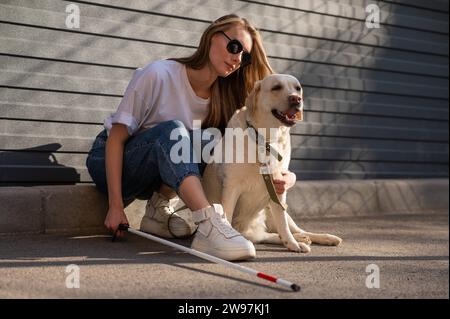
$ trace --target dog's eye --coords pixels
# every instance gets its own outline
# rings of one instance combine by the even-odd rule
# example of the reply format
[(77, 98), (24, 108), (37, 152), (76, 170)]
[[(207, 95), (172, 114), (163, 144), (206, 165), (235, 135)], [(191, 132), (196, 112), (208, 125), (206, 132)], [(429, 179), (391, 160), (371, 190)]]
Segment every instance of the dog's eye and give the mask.
[(297, 91), (301, 91), (301, 87), (299, 86), (297, 86), (296, 89)]
[(282, 86), (278, 84), (279, 85), (274, 85), (276, 86), (272, 87), (272, 91), (275, 91), (283, 89), (282, 88)]

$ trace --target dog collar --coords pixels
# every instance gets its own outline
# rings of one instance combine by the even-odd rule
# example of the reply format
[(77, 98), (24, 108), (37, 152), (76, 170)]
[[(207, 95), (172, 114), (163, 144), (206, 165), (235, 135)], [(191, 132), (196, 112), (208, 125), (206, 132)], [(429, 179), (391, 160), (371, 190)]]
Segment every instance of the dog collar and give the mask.
[[(282, 161), (283, 157), (267, 142), (265, 142), (265, 147), (266, 151), (276, 157), (278, 161)], [(259, 145), (259, 141), (261, 137), (264, 141), (264, 137), (260, 135), (256, 128), (252, 126), (250, 122), (247, 120), (246, 119), (247, 128), (252, 128), (255, 133), (256, 137), (256, 141), (257, 145)], [(250, 134), (253, 139), (253, 136), (254, 135)]]

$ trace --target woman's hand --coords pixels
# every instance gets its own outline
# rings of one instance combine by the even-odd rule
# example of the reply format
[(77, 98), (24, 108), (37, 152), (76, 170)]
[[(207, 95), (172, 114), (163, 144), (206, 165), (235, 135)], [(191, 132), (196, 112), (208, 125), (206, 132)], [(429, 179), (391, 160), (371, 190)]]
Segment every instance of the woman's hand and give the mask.
[(114, 207), (110, 207), (106, 216), (104, 224), (106, 227), (108, 229), (115, 233), (117, 237), (123, 237), (124, 233), (124, 231), (118, 230), (119, 224), (129, 224), (123, 208)]
[(290, 188), (295, 185), (296, 179), (296, 175), (289, 171), (285, 171), (287, 172), (282, 172), (282, 178), (280, 179), (274, 179), (273, 181), (276, 193), (281, 195), (282, 194)]

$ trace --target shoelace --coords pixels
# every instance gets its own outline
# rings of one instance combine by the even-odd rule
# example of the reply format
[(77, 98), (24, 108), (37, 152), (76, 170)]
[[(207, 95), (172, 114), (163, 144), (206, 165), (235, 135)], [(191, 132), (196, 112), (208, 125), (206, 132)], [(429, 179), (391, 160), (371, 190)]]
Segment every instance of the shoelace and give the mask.
[(156, 204), (158, 205), (155, 205), (155, 208), (164, 208), (162, 209), (169, 211), (167, 212), (171, 214), (174, 213), (174, 208), (171, 206), (169, 201), (161, 201)]
[(239, 234), (231, 225), (228, 221), (225, 215), (221, 215), (217, 214), (213, 216), (218, 222), (218, 227), (222, 233), (226, 235), (226, 236), (230, 236), (239, 235)]
[(169, 201), (159, 201), (155, 207), (156, 208), (162, 208), (168, 212), (169, 214), (169, 216), (167, 220), (167, 228), (169, 232), (173, 237), (173, 238), (180, 239), (186, 239), (191, 237), (196, 233), (197, 229), (191, 234), (186, 236), (178, 236), (173, 233), (170, 226), (170, 222), (171, 218), (173, 218), (175, 213), (176, 213), (175, 209), (171, 206)]

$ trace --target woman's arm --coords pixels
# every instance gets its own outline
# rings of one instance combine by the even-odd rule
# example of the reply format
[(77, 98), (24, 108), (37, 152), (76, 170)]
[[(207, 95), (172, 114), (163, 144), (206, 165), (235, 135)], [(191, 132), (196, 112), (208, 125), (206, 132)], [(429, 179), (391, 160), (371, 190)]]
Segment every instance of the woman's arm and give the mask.
[[(128, 223), (124, 210), (124, 207), (122, 197), (122, 187), (121, 183), (122, 175), (123, 155), (125, 142), (129, 137), (126, 125), (120, 124), (113, 124), (106, 143), (106, 157), (105, 161), (108, 190), (109, 206), (108, 213), (105, 220), (105, 226), (109, 229), (115, 232), (117, 229), (119, 224), (124, 223)], [(117, 236), (123, 236), (123, 231), (118, 231)]]

